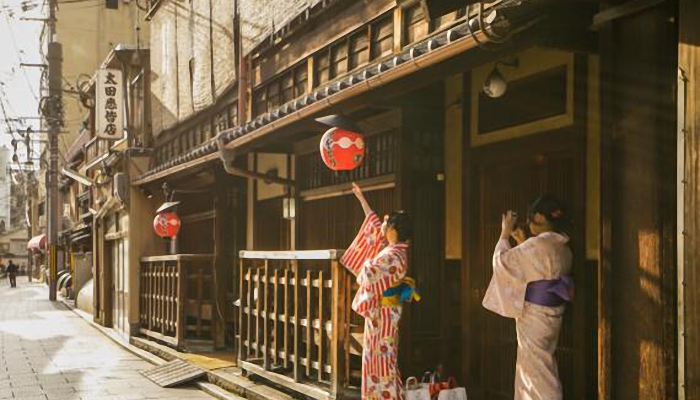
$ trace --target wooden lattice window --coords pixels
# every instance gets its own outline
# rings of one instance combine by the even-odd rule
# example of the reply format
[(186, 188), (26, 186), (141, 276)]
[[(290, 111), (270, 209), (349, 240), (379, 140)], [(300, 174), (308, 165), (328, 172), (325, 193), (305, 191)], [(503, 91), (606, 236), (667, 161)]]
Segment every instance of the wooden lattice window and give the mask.
[(213, 130), (212, 121), (208, 120), (201, 125), (201, 135), (204, 141), (212, 138), (212, 134)]
[(315, 87), (327, 83), (330, 79), (330, 55), (328, 50), (325, 49), (315, 56), (315, 72), (316, 76), (315, 83)]
[(294, 98), (298, 97), (306, 93), (308, 88), (307, 89), (308, 83), (308, 69), (306, 64), (302, 64), (294, 70)]
[(404, 26), (404, 35), (405, 41), (404, 45), (408, 45), (416, 42), (426, 37), (429, 32), (429, 24), (424, 15), (422, 7), (418, 4), (417, 4), (405, 9)]
[(190, 136), (190, 131), (183, 133), (180, 138), (181, 142), (181, 154), (182, 154), (186, 153), (189, 149), (191, 144), (190, 141), (191, 137)]
[(267, 85), (267, 110), (270, 111), (276, 108), (280, 105), (280, 88), (281, 80), (277, 79)]
[(435, 18), (430, 23), (430, 31), (433, 32), (439, 31), (450, 26), (451, 25), (465, 14), (466, 10), (464, 9), (460, 9), (454, 12)]
[(281, 91), (282, 89), (281, 98), (281, 103), (283, 104), (288, 102), (294, 99), (294, 71), (286, 72), (281, 79)]
[(190, 142), (188, 148), (189, 149), (191, 149), (195, 147), (201, 143), (201, 139), (199, 133), (199, 131), (195, 128), (188, 132), (188, 136), (190, 137)]
[(258, 116), (268, 111), (267, 108), (267, 92), (265, 86), (255, 91), (254, 96), (254, 116)]
[(299, 177), (302, 190), (308, 190), (352, 182), (391, 174), (396, 171), (398, 158), (397, 153), (398, 136), (397, 131), (391, 130), (386, 132), (366, 137), (366, 148), (365, 159), (359, 167), (351, 171), (334, 172), (325, 166), (318, 151), (308, 154), (299, 156)]
[(229, 126), (232, 127), (236, 127), (238, 124), (238, 105), (236, 101), (229, 106), (229, 114), (228, 112), (229, 120)]
[(391, 16), (387, 16), (373, 23), (371, 27), (371, 43), (370, 47), (372, 60), (391, 54), (393, 51), (393, 19)]
[(330, 74), (331, 79), (342, 75), (348, 72), (348, 43), (346, 39), (336, 44), (331, 47)]
[(363, 30), (351, 36), (349, 40), (349, 70), (353, 70), (359, 66), (363, 65), (369, 62), (369, 45), (368, 34), (366, 30)]

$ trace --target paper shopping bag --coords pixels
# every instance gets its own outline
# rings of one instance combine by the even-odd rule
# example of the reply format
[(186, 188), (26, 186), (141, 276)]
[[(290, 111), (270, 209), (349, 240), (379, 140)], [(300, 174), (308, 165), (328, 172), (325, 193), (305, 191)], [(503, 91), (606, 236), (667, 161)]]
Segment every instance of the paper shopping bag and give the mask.
[(467, 400), (466, 388), (461, 387), (460, 388), (446, 389), (441, 390), (438, 396), (438, 400)]
[(412, 377), (407, 379), (405, 387), (405, 394), (406, 400), (431, 400), (430, 392), (427, 386), (422, 384), (419, 384), (417, 379), (414, 377)]

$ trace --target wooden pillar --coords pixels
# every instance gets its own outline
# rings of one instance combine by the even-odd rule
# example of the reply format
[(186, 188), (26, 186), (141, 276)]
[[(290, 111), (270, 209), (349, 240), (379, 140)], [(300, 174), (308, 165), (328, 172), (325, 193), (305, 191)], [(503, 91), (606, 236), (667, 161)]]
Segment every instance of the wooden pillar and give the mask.
[(700, 352), (700, 24), (700, 2), (693, 0), (679, 0), (679, 68), (683, 79), (685, 94), (683, 108), (678, 110), (681, 117), (679, 124), (679, 133), (684, 136), (684, 164), (681, 169), (684, 188), (683, 208), (685, 213), (681, 216), (683, 225), (679, 237), (683, 255), (680, 259), (683, 268), (679, 270), (685, 272), (679, 281), (685, 293), (682, 304), (685, 306), (679, 310), (679, 327), (685, 330), (678, 333), (684, 337), (684, 342), (679, 342), (679, 351), (686, 356), (679, 359), (679, 400), (685, 394), (685, 399), (694, 400), (700, 399), (700, 357), (696, 357)]
[(674, 239), (676, 190), (675, 185), (675, 104), (674, 87), (676, 83), (676, 29), (671, 4), (663, 3), (612, 21), (604, 29), (602, 55), (603, 73), (602, 182), (602, 271), (600, 283), (601, 295), (600, 357), (601, 367), (599, 399), (643, 399), (656, 400), (676, 398), (675, 359), (675, 244)]
[(444, 87), (437, 86), (418, 90), (401, 98), (401, 134), (399, 138), (399, 163), (395, 201), (395, 209), (408, 211), (414, 227), (409, 260), (409, 275), (420, 282), (423, 298), (418, 305), (405, 307), (401, 322), (400, 363), (403, 373), (407, 376), (422, 374), (426, 368), (433, 368), (442, 363), (440, 350), (443, 343), (442, 319), (450, 316), (444, 309), (441, 295), (444, 281), (444, 182), (437, 177), (443, 173), (444, 161), (444, 106)]
[(229, 249), (234, 246), (232, 234), (231, 214), (227, 205), (227, 188), (228, 176), (217, 169), (214, 200), (213, 206), (215, 215), (214, 226), (214, 278), (213, 283), (216, 287), (213, 296), (216, 303), (213, 310), (214, 328), (214, 348), (225, 348), (225, 342), (227, 323), (227, 290), (229, 289), (234, 265)]

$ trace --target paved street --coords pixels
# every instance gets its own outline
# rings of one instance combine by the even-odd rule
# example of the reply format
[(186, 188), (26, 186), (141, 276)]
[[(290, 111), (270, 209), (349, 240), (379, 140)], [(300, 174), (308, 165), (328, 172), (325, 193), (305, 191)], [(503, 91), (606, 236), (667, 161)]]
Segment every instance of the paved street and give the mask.
[(17, 289), (10, 289), (6, 278), (0, 281), (0, 399), (49, 400), (98, 399), (102, 400), (177, 399), (214, 399), (193, 387), (165, 389), (159, 387), (138, 373), (152, 366), (148, 363), (115, 344), (61, 304), (48, 302), (48, 292), (45, 285), (28, 283), (24, 277), (19, 277)]

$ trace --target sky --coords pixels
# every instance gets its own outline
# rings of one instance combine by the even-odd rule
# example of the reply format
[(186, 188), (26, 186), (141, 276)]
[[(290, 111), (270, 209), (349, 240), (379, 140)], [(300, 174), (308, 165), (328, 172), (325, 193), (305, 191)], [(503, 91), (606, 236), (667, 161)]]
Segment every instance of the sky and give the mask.
[[(40, 36), (43, 23), (34, 21), (24, 21), (20, 18), (42, 18), (42, 6), (45, 0), (0, 0), (0, 101), (5, 105), (5, 111), (10, 119), (38, 116), (39, 85), (41, 74), (41, 68), (21, 68), (20, 63), (41, 64), (40, 45)], [(25, 130), (30, 124), (35, 131), (39, 129), (38, 119), (29, 119), (22, 121), (5, 121), (5, 117), (0, 110), (0, 146), (4, 145), (11, 148), (12, 135), (8, 131)], [(23, 140), (17, 147), (20, 158), (25, 159), (25, 150)], [(14, 138), (21, 139), (15, 132)]]

